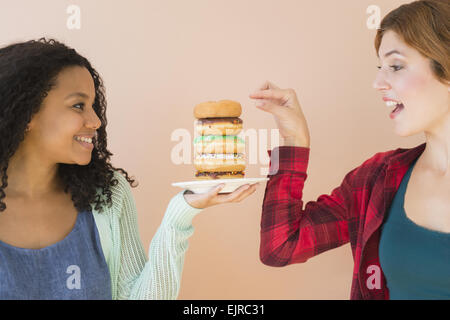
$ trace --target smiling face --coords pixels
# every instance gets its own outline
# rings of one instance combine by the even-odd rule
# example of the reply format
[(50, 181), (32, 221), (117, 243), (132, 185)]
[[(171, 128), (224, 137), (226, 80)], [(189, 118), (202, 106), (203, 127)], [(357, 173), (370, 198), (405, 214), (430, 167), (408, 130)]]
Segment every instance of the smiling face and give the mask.
[[(408, 136), (423, 132), (433, 132), (439, 128), (449, 117), (449, 105), (450, 101), (449, 97), (450, 87), (438, 81), (431, 68), (431, 60), (423, 56), (417, 50), (407, 45), (394, 31), (387, 31), (383, 36), (379, 50), (380, 64), (380, 69), (372, 86), (381, 92), (383, 96), (403, 103), (404, 108), (394, 119), (396, 133), (401, 136)], [(390, 112), (396, 107), (390, 107), (388, 112)], [(400, 52), (388, 54), (394, 50)]]
[(90, 135), (95, 135), (97, 129), (101, 126), (101, 122), (93, 109), (93, 105), (95, 97), (95, 89), (94, 82), (91, 75), (87, 69), (83, 67), (76, 66), (63, 69), (59, 74), (56, 81), (56, 85), (48, 94), (42, 103), (40, 111), (33, 117), (29, 124), (30, 130), (25, 138), (28, 152), (31, 149), (48, 158), (51, 162), (84, 165), (90, 163), (92, 148), (87, 148), (75, 140), (75, 136)]

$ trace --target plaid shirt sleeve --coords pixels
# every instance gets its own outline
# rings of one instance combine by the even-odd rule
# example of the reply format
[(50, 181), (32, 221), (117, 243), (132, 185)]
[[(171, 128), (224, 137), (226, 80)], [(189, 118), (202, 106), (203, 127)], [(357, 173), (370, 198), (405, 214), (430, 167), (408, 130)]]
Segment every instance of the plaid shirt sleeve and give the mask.
[(307, 177), (307, 171), (310, 149), (303, 147), (280, 146), (268, 151), (270, 159), (269, 180), (266, 186), (262, 209), (261, 228), (260, 259), (264, 264), (272, 266), (282, 266), (294, 263), (304, 262), (312, 257), (330, 249), (338, 247), (349, 242), (348, 222), (352, 197), (351, 182), (354, 170), (348, 173), (340, 186), (334, 189), (330, 195), (320, 195), (316, 201), (307, 202), (303, 210), (302, 194), (304, 183)]

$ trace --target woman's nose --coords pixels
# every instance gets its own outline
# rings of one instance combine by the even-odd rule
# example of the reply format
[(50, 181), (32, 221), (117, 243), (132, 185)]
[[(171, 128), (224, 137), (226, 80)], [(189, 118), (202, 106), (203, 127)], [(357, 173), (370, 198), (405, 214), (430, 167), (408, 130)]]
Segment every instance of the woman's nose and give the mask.
[(386, 82), (381, 73), (382, 72), (379, 72), (376, 77), (373, 83), (373, 88), (377, 90), (386, 90), (390, 89), (390, 85)]
[(91, 127), (97, 129), (101, 126), (101, 121), (94, 110), (90, 113), (90, 115), (86, 122), (90, 128)]

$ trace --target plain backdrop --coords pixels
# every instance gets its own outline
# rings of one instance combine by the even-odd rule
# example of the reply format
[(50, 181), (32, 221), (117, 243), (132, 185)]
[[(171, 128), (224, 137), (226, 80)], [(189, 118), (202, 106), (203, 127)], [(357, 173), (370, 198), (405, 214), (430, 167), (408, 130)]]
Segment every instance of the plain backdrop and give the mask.
[[(378, 62), (373, 43), (376, 30), (368, 24), (373, 17), (368, 8), (378, 7), (382, 18), (390, 11), (409, 1), (389, 0), (304, 1), (300, 0), (130, 0), (124, 1), (0, 0), (0, 46), (42, 37), (54, 38), (74, 48), (90, 61), (103, 78), (107, 93), (108, 144), (114, 166), (123, 168), (140, 183), (132, 189), (137, 208), (140, 235), (146, 252), (171, 198), (182, 189), (171, 186), (173, 182), (193, 180), (195, 172), (192, 162), (176, 164), (170, 154), (178, 143), (170, 138), (177, 129), (193, 135), (193, 107), (198, 103), (210, 100), (231, 99), (242, 103), (244, 129), (267, 131), (277, 128), (272, 115), (257, 109), (248, 95), (267, 79), (281, 87), (295, 89), (308, 123), (311, 136), (311, 152), (303, 198), (304, 203), (316, 200), (320, 194), (328, 194), (340, 184), (345, 174), (376, 153), (401, 147), (411, 148), (424, 142), (423, 134), (405, 138), (395, 135), (387, 107), (372, 86)], [(352, 276), (353, 260), (349, 244), (314, 257), (305, 263), (279, 268), (264, 266), (259, 259), (261, 207), (265, 188), (264, 183), (253, 195), (242, 202), (207, 208), (193, 219), (194, 235), (189, 239), (179, 299), (349, 299)], [(245, 177), (259, 177), (266, 164), (262, 155), (257, 163), (248, 164)], [(80, 29), (72, 28), (74, 14), (69, 5), (76, 5), (79, 10)], [(267, 146), (277, 145), (277, 141), (268, 141)], [(261, 154), (268, 154), (263, 145)]]

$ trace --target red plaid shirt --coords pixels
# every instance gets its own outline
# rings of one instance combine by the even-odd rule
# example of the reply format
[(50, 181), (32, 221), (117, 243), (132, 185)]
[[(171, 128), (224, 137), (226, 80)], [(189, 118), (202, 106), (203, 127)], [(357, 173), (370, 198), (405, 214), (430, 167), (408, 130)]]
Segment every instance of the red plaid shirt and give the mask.
[(281, 146), (268, 151), (270, 158), (269, 180), (266, 186), (262, 210), (261, 229), (260, 260), (265, 264), (278, 267), (290, 264), (306, 262), (309, 258), (331, 249), (350, 243), (354, 261), (353, 279), (350, 299), (389, 299), (389, 294), (379, 260), (378, 247), (380, 239), (381, 226), (403, 177), (410, 165), (425, 149), (425, 143), (412, 149), (399, 149), (377, 153), (358, 167), (346, 174), (340, 186), (334, 189), (330, 195), (320, 195), (316, 201), (307, 202), (303, 210), (302, 191), (307, 175), (307, 170), (310, 148)]

